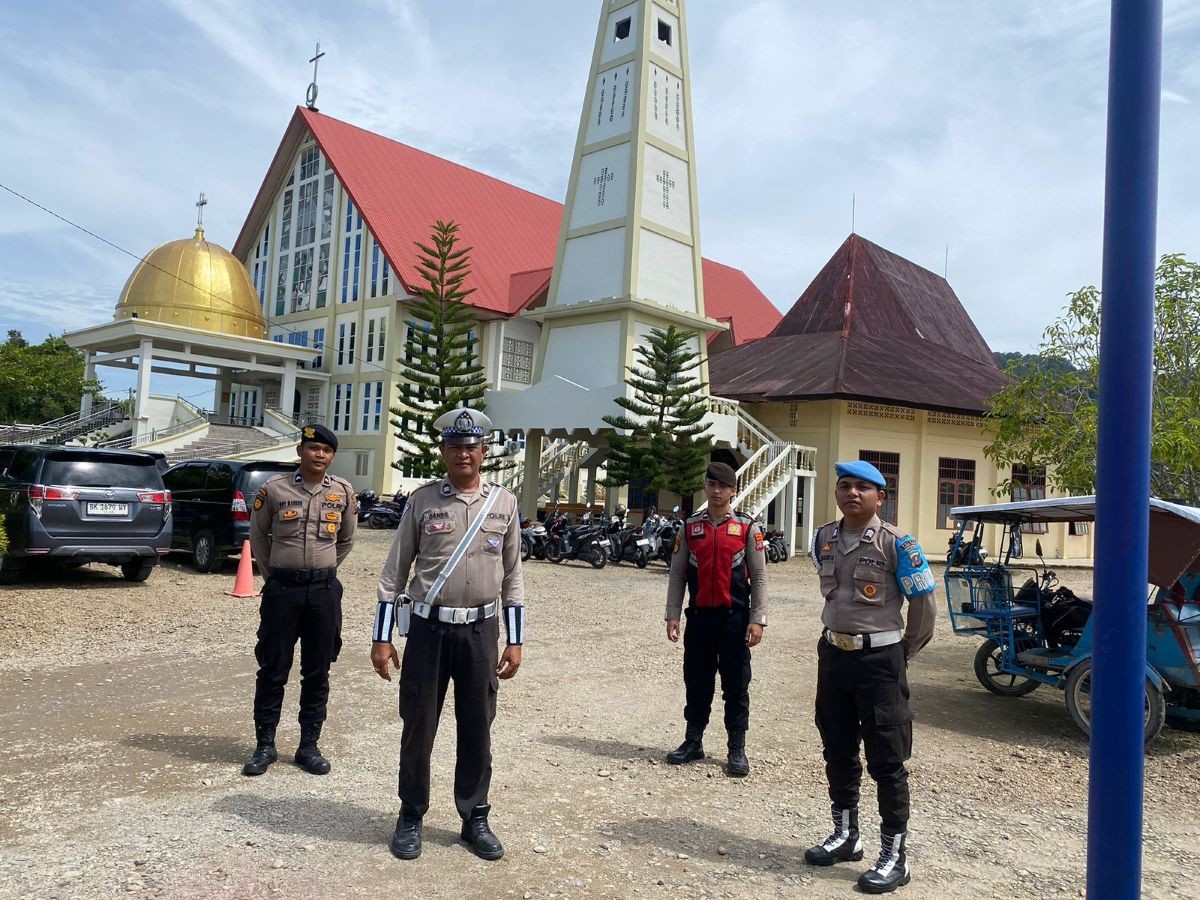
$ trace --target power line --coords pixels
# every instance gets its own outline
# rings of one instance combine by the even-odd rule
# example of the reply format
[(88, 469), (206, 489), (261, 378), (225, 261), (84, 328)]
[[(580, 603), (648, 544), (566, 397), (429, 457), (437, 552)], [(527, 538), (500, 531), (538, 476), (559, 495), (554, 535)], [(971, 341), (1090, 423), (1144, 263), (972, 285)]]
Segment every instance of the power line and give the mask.
[[(188, 286), (220, 303), (226, 304), (230, 309), (237, 310), (232, 301), (216, 294), (177, 275), (150, 262), (146, 257), (138, 255), (71, 220), (0, 181), (0, 188), (14, 196), (58, 220), (143, 264)], [(396, 376), (398, 380), (404, 377), (403, 373), (381, 364), (359, 358), (358, 362), (363, 367), (367, 367)], [(282, 323), (272, 326), (290, 334), (303, 334), (307, 337), (308, 332)], [(322, 356), (331, 351), (327, 340), (320, 349)]]

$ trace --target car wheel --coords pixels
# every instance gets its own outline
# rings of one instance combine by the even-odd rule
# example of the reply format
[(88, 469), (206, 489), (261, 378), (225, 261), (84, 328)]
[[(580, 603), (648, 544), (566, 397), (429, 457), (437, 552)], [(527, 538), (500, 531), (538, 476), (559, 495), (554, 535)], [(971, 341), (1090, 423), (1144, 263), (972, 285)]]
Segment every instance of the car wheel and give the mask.
[(157, 565), (157, 560), (143, 560), (139, 558), (121, 564), (120, 568), (124, 579), (131, 582), (143, 582), (147, 580), (154, 569)]
[(0, 584), (13, 584), (18, 582), (22, 577), (24, 573), (24, 563), (15, 559), (0, 556)]
[(215, 538), (210, 529), (200, 529), (192, 538), (192, 552), (193, 566), (198, 572), (207, 573), (216, 571), (220, 568), (223, 561), (221, 556), (216, 549)]

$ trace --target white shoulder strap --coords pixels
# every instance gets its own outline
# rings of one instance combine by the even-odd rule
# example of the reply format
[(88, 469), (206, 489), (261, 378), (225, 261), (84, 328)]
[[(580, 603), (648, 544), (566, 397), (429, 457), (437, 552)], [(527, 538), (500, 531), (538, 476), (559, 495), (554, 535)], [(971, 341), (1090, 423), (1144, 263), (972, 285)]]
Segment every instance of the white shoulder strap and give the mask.
[(478, 533), (482, 525), (502, 491), (501, 487), (493, 486), (477, 516), (465, 532), (456, 548), (425, 597), (424, 602), (431, 606), (435, 604), (436, 598), (449, 578), (453, 570), (463, 558), (470, 543)]

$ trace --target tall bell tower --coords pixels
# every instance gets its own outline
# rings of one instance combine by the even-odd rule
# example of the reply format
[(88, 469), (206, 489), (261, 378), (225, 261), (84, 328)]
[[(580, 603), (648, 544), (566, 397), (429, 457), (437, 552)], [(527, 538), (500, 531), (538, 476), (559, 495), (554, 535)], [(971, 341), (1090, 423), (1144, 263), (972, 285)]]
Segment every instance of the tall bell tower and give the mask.
[(634, 351), (652, 328), (672, 325), (696, 333), (695, 348), (704, 361), (697, 375), (707, 383), (706, 334), (727, 327), (705, 316), (684, 0), (603, 0), (596, 41), (585, 95), (551, 284), (545, 306), (524, 314), (543, 323), (533, 385), (520, 395), (488, 395), (489, 408), (506, 427), (525, 427), (563, 436), (607, 429), (600, 416), (620, 412), (612, 399), (628, 392), (625, 367), (635, 362)]

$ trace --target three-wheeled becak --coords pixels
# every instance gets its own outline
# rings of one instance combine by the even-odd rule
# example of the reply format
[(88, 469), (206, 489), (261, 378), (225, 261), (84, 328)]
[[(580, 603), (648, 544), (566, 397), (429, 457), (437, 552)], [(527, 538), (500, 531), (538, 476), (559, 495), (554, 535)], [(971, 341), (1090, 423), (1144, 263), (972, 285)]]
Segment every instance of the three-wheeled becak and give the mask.
[[(1020, 697), (1047, 683), (1065, 690), (1067, 710), (1083, 733), (1090, 735), (1090, 692), (1092, 663), (1091, 600), (1075, 596), (1044, 563), (1039, 539), (1035, 545), (1040, 567), (1023, 562), (1022, 526), (1037, 523), (1095, 521), (1095, 496), (1087, 496), (953, 508), (951, 515), (960, 525), (950, 542), (945, 579), (951, 624), (955, 633), (985, 638), (975, 657), (974, 671), (982, 686), (999, 695)], [(1145, 739), (1148, 744), (1164, 725), (1200, 731), (1200, 510), (1152, 498), (1150, 516), (1145, 697)], [(990, 524), (1002, 529), (998, 558), (990, 563), (983, 548), (984, 526)]]

